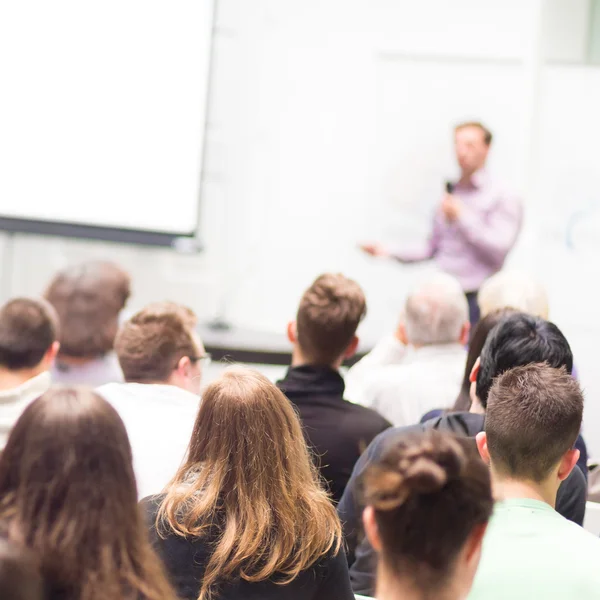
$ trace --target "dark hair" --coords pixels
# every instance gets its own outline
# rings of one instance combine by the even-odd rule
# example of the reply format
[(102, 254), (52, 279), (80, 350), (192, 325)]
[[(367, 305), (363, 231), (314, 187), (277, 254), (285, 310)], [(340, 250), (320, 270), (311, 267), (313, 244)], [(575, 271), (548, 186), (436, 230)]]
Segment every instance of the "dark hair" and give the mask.
[(493, 507), (489, 470), (479, 457), (472, 440), (434, 430), (404, 436), (388, 447), (382, 456), (365, 470), (360, 480), (364, 504), (373, 507), (383, 548), (382, 559), (391, 572), (410, 574), (419, 590), (435, 591), (443, 587), (452, 573), (456, 556), (476, 526), (485, 524), (489, 520)]
[(557, 369), (540, 363), (517, 367), (508, 371), (496, 379), (489, 395), (485, 426), (487, 444), (494, 469), (517, 479), (533, 480), (538, 483), (544, 481), (568, 450), (573, 448), (581, 427), (583, 408), (583, 396), (578, 383), (564, 368)]
[(49, 391), (28, 406), (13, 428), (0, 459), (0, 521), (7, 538), (30, 549), (35, 556), (48, 586), (67, 600), (103, 600), (107, 598), (160, 600), (174, 598), (159, 561), (150, 546), (144, 521), (137, 504), (137, 492), (132, 463), (132, 454), (124, 425), (114, 408), (94, 392), (86, 388), (57, 388)]
[(42, 578), (35, 560), (29, 551), (4, 539), (0, 539), (0, 597), (4, 600), (44, 600), (44, 588)]
[(480, 367), (477, 377), (476, 394), (483, 407), (487, 406), (488, 395), (494, 379), (509, 369), (533, 363), (545, 362), (554, 368), (565, 367), (568, 373), (572, 373), (573, 363), (572, 352), (568, 342), (557, 326), (541, 318), (521, 313), (515, 313), (502, 319), (489, 335), (480, 355)]
[(130, 276), (117, 265), (110, 262), (92, 261), (69, 267), (56, 274), (45, 293), (45, 298), (56, 308), (61, 326), (60, 343), (61, 341), (60, 355), (68, 357), (94, 358), (103, 356), (112, 350), (115, 336), (118, 328), (118, 318), (130, 295)]
[(459, 124), (455, 126), (455, 132), (465, 128), (473, 127), (481, 130), (484, 136), (484, 141), (487, 146), (490, 146), (493, 138), (492, 132), (480, 122), (476, 121), (467, 121)]
[(149, 305), (137, 313), (120, 328), (115, 341), (115, 348), (124, 377), (126, 381), (142, 383), (166, 381), (181, 359), (186, 355), (192, 360), (198, 360), (198, 349), (192, 335), (196, 322), (196, 316), (190, 308), (170, 302), (161, 302)]
[(356, 282), (340, 274), (323, 274), (315, 280), (302, 296), (297, 314), (297, 335), (298, 343), (303, 352), (312, 363), (329, 366), (338, 360), (350, 344), (356, 332), (357, 327), (366, 314), (366, 302), (364, 293)]
[(469, 411), (471, 404), (470, 389), (471, 387), (470, 376), (476, 361), (480, 355), (483, 347), (489, 334), (498, 323), (506, 316), (515, 312), (510, 309), (502, 309), (492, 312), (481, 319), (471, 331), (465, 368), (461, 388), (454, 405), (451, 411)]
[(10, 370), (17, 370), (35, 367), (40, 363), (52, 345), (56, 341), (58, 332), (56, 316), (51, 306), (42, 300), (27, 298), (16, 298), (6, 303), (0, 310), (0, 364)]

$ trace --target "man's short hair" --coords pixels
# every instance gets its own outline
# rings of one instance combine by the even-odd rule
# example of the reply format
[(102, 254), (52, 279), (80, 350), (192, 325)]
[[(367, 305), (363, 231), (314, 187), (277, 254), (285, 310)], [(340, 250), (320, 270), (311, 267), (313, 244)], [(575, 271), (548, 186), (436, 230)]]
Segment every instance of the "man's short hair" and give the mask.
[(354, 281), (340, 274), (323, 274), (317, 278), (302, 296), (297, 315), (297, 335), (298, 343), (303, 353), (313, 364), (330, 365), (338, 361), (352, 341), (360, 322), (366, 313), (366, 300), (361, 287)]
[(540, 281), (536, 279), (534, 275), (525, 271), (513, 270), (502, 270), (486, 280), (481, 287), (478, 293), (478, 303), (483, 317), (497, 310), (509, 308), (521, 312), (547, 319), (549, 313), (548, 298), (546, 290)]
[(119, 314), (124, 307), (130, 295), (130, 275), (116, 264), (104, 261), (91, 261), (66, 267), (55, 275), (45, 293), (46, 298), (56, 310), (61, 324), (60, 340), (61, 344), (60, 354), (67, 357), (94, 358), (103, 356), (112, 350), (118, 327)]
[(490, 391), (485, 423), (488, 450), (494, 467), (500, 473), (519, 479), (531, 480), (540, 483), (546, 478), (568, 450), (573, 448), (581, 427), (583, 410), (583, 397), (579, 384), (564, 368), (557, 369), (540, 363), (513, 368), (497, 378)]
[(409, 294), (405, 306), (405, 321), (407, 338), (410, 343), (423, 345), (436, 344), (455, 343), (459, 341), (463, 328), (468, 319), (468, 303), (459, 282), (449, 275), (440, 273), (424, 282)]
[(115, 349), (126, 381), (142, 383), (167, 381), (181, 359), (186, 356), (193, 360), (198, 360), (198, 348), (193, 336), (193, 331), (197, 322), (196, 316), (191, 309), (174, 303), (162, 302), (147, 306), (122, 325), (115, 340)]
[(489, 334), (480, 356), (480, 368), (477, 376), (476, 394), (483, 407), (487, 406), (488, 397), (494, 378), (511, 369), (532, 363), (545, 363), (554, 368), (564, 367), (569, 374), (573, 370), (573, 356), (568, 341), (556, 325), (541, 318), (521, 313), (514, 313), (501, 320)]
[(455, 126), (455, 132), (459, 131), (459, 130), (472, 127), (477, 128), (481, 130), (484, 136), (484, 141), (487, 146), (490, 146), (493, 138), (492, 132), (485, 126), (481, 122), (475, 121), (468, 121), (459, 124)]
[(0, 365), (10, 370), (18, 370), (37, 367), (58, 337), (58, 321), (52, 306), (43, 300), (28, 298), (16, 298), (6, 303), (0, 310)]

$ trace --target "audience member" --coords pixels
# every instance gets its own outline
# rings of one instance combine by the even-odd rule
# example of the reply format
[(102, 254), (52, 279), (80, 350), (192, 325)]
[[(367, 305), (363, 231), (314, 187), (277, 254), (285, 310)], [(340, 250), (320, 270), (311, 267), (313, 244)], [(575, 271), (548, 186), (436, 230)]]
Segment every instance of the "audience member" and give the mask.
[[(489, 335), (471, 376), (472, 403), (471, 412), (450, 413), (417, 426), (391, 429), (376, 438), (357, 463), (338, 509), (344, 527), (351, 567), (350, 572), (354, 592), (372, 594), (374, 587), (375, 556), (366, 539), (357, 547), (360, 528), (360, 514), (362, 507), (356, 496), (357, 479), (368, 464), (379, 457), (387, 445), (414, 431), (436, 429), (474, 438), (479, 433), (484, 430), (485, 412), (488, 395), (494, 379), (509, 369), (531, 363), (546, 362), (553, 368), (564, 367), (569, 373), (572, 367), (572, 354), (568, 342), (556, 326), (540, 318), (520, 313), (506, 315)], [(557, 512), (581, 526), (583, 522), (586, 498), (586, 480), (580, 469), (576, 467), (569, 475), (559, 489), (557, 500)]]
[(389, 422), (373, 410), (344, 400), (345, 383), (339, 371), (344, 360), (355, 353), (358, 343), (356, 330), (366, 311), (366, 301), (362, 290), (358, 284), (340, 274), (324, 274), (317, 278), (304, 294), (300, 302), (296, 321), (288, 324), (288, 337), (293, 345), (292, 364), (285, 378), (277, 383), (298, 411), (307, 441), (312, 450), (334, 500), (339, 501), (355, 464), (362, 452), (377, 434), (391, 426)]
[(406, 437), (390, 447), (377, 462), (369, 466), (362, 477), (363, 494), (366, 507), (363, 514), (365, 532), (379, 556), (376, 595), (379, 600), (442, 598), (446, 600), (463, 600), (469, 592), (480, 560), (482, 541), (493, 506), (489, 472), (470, 442), (446, 433), (431, 430), (424, 433)]
[(0, 599), (5, 600), (45, 600), (45, 594), (42, 579), (38, 568), (33, 558), (27, 550), (0, 538)]
[(198, 409), (201, 378), (201, 361), (208, 357), (196, 332), (196, 317), (190, 309), (177, 304), (165, 302), (150, 305), (136, 314), (120, 328), (115, 341), (115, 347), (126, 382), (107, 384), (97, 389), (98, 393), (111, 403), (125, 423), (133, 451), (133, 460), (140, 497), (160, 492), (173, 477), (183, 461)]
[(384, 339), (358, 363), (350, 369), (346, 377), (347, 398), (376, 410), (396, 426), (411, 425), (418, 422), (424, 413), (437, 407), (450, 408), (460, 383), (465, 361), (469, 327), (468, 304), (460, 284), (449, 275), (438, 274), (420, 285), (408, 295), (403, 317), (396, 332)]
[(63, 388), (49, 391), (28, 406), (14, 427), (0, 459), (0, 530), (10, 542), (24, 543), (38, 561), (45, 583), (47, 600), (166, 600), (175, 598), (158, 559), (151, 548), (137, 502), (136, 486), (132, 466), (131, 451), (124, 426), (114, 409), (97, 395), (85, 388)]
[(346, 557), (342, 546), (341, 527), (333, 506), (321, 484), (308, 452), (297, 415), (284, 395), (260, 373), (248, 369), (230, 368), (206, 389), (191, 439), (189, 456), (164, 494), (145, 500), (153, 541), (165, 562), (181, 598), (188, 600), (306, 600), (353, 600), (348, 577)]
[(61, 348), (52, 372), (53, 382), (70, 385), (85, 384), (93, 387), (111, 382), (122, 381), (123, 377), (116, 357), (113, 351), (113, 345), (118, 326), (119, 315), (130, 296), (130, 276), (116, 265), (109, 262), (93, 261), (69, 267), (56, 274), (45, 293), (45, 297), (55, 308), (59, 316)]
[(477, 435), (477, 443), (481, 456), (490, 466), (495, 497), (498, 501), (484, 541), (482, 561), (469, 599), (492, 599), (571, 598), (586, 600), (600, 598), (600, 540), (562, 517), (554, 509), (558, 487), (576, 465), (578, 452), (573, 446), (581, 426), (584, 399), (577, 383), (564, 369), (556, 369), (544, 364), (532, 364), (507, 371), (495, 381), (489, 393), (485, 431)]
[(547, 320), (549, 316), (548, 298), (544, 286), (529, 273), (515, 270), (503, 270), (492, 276), (483, 283), (478, 294), (478, 302), (482, 317), (501, 309), (510, 308), (517, 311), (540, 317)]
[[(461, 387), (452, 409), (452, 412), (469, 411), (471, 406), (471, 374), (476, 362), (480, 355), (486, 340), (489, 334), (496, 325), (506, 316), (515, 312), (510, 309), (501, 309), (485, 315), (480, 320), (471, 331), (467, 356)], [(425, 415), (422, 422), (441, 415), (444, 411), (431, 411), (429, 415)]]
[(51, 306), (43, 300), (24, 298), (18, 298), (10, 301), (0, 309), (0, 450), (4, 447), (10, 430), (21, 414), (30, 403), (49, 389), (51, 383), (50, 369), (59, 349), (57, 323), (57, 318)]

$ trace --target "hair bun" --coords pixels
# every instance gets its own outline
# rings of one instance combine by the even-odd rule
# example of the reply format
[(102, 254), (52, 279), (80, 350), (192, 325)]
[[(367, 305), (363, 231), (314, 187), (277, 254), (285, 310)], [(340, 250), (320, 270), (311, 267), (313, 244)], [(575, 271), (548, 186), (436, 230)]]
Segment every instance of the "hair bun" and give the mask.
[(432, 429), (419, 437), (419, 441), (409, 438), (401, 442), (385, 455), (379, 465), (373, 466), (366, 475), (366, 501), (378, 510), (391, 510), (403, 504), (411, 494), (429, 494), (440, 490), (450, 481), (460, 476), (466, 464), (466, 457), (462, 448), (456, 440)]

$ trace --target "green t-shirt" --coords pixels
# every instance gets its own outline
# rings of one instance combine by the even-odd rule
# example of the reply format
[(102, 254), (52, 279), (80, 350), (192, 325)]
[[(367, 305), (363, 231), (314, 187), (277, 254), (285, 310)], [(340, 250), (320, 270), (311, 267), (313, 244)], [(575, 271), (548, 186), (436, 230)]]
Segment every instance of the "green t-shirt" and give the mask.
[(552, 507), (543, 502), (530, 499), (510, 499), (496, 504), (484, 539), (481, 561), (468, 600), (554, 600), (579, 600), (600, 599), (600, 539), (559, 515)]

